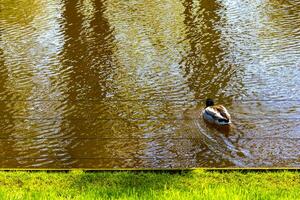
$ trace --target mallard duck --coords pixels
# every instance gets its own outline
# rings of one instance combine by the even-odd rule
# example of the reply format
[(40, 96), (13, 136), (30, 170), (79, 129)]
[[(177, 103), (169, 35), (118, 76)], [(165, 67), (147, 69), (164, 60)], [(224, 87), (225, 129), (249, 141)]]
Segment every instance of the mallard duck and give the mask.
[(214, 105), (214, 101), (211, 99), (207, 99), (206, 102), (206, 106), (202, 113), (204, 119), (212, 123), (219, 125), (227, 125), (231, 124), (231, 119), (230, 115), (225, 107), (221, 105)]

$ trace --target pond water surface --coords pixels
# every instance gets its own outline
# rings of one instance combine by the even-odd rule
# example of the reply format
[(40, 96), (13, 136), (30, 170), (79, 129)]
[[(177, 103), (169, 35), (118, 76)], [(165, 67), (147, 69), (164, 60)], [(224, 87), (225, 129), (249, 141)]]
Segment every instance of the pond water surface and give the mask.
[[(0, 168), (174, 168), (197, 167), (300, 167), (300, 2), (291, 0), (123, 0), (0, 0)], [(220, 130), (205, 123), (200, 116), (206, 97), (214, 98), (217, 103), (224, 104), (232, 115), (233, 125), (230, 130)]]

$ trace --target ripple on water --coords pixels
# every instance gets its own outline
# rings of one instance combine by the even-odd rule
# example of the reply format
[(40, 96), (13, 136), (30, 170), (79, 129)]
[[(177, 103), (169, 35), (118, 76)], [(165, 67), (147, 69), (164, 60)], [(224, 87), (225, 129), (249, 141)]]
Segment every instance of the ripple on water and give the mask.
[[(89, 168), (132, 167), (151, 168), (265, 166), (299, 166), (298, 141), (300, 130), (298, 85), (300, 85), (299, 70), (300, 55), (299, 2), (282, 2), (258, 0), (250, 1), (235, 0), (207, 1), (143, 1), (91, 0), (87, 1), (71, 0), (38, 1), (31, 0), (25, 4), (4, 0), (5, 9), (0, 16), (1, 33), (0, 38), (0, 125), (1, 132), (0, 139), (1, 156), (0, 167), (64, 167), (68, 168), (85, 167)], [(234, 125), (230, 131), (220, 131), (206, 124), (200, 116), (204, 101), (208, 96), (227, 106), (232, 114)]]

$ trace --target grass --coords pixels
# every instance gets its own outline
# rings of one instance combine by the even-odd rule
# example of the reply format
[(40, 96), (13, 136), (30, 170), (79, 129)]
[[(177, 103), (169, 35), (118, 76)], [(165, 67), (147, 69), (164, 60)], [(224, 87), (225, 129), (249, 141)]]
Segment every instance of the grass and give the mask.
[(90, 173), (79, 171), (73, 171), (68, 173), (56, 172), (0, 172), (0, 199), (61, 199), (136, 199), (140, 200), (157, 199), (161, 200), (168, 199), (206, 199), (268, 199), (300, 199), (300, 173), (283, 171), (279, 172), (242, 172), (238, 171), (224, 172), (209, 172), (201, 170), (180, 173), (134, 172), (100, 172)]

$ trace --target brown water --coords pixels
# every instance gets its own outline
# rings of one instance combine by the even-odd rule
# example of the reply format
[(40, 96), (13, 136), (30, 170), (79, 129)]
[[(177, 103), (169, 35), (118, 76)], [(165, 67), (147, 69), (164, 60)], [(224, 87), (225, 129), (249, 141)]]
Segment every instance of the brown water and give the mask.
[[(153, 0), (132, 0), (128, 1), (112, 0), (1, 0), (0, 7), (0, 167), (79, 168), (132, 168), (227, 167), (300, 167), (300, 2), (292, 0)], [(229, 130), (220, 130), (205, 123), (199, 115), (207, 96), (228, 107), (233, 119), (233, 127)]]

